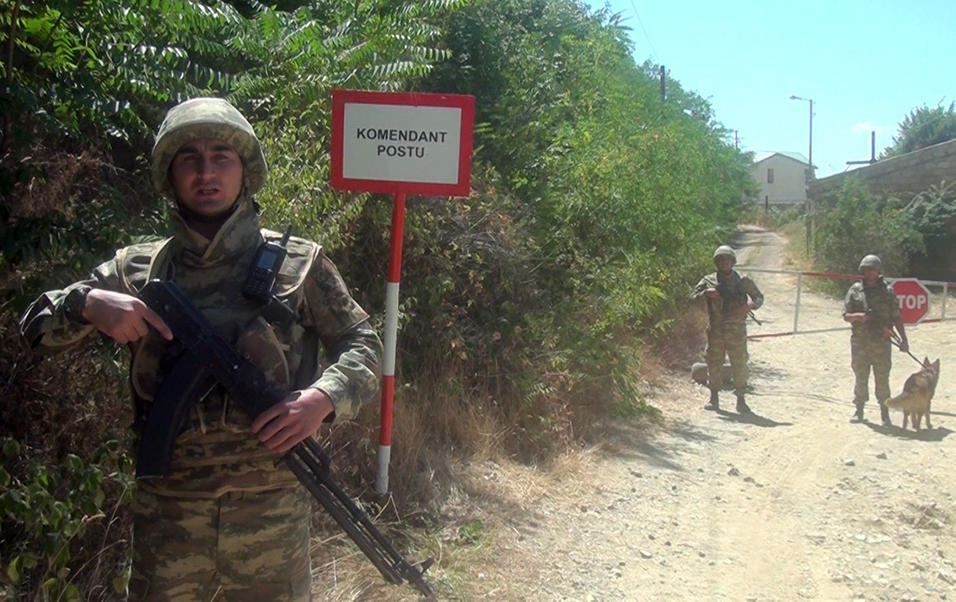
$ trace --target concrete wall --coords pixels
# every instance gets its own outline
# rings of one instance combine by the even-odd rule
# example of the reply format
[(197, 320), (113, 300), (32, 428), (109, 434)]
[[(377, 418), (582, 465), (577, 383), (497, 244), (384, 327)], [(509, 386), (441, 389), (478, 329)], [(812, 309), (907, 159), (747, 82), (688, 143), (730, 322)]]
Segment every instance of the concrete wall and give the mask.
[[(766, 201), (771, 205), (802, 205), (806, 200), (806, 165), (784, 155), (774, 155), (755, 164), (751, 169), (752, 176), (760, 188), (758, 199), (758, 204), (762, 207)], [(773, 169), (773, 183), (768, 183), (768, 169)]]
[(872, 193), (907, 199), (943, 181), (956, 182), (956, 140), (952, 140), (889, 159), (881, 160), (871, 165), (851, 171), (812, 181), (809, 186), (809, 196), (816, 201), (833, 196), (841, 190), (848, 177), (858, 178)]

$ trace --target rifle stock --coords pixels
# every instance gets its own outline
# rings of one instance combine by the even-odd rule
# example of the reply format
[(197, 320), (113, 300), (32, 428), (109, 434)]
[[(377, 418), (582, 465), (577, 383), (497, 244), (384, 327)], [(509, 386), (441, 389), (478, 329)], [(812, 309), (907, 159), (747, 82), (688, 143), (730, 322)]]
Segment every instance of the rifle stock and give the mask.
[[(178, 376), (185, 384), (170, 384), (168, 390), (161, 385), (162, 401), (169, 407), (160, 411), (156, 419), (182, 420), (191, 403), (197, 400), (196, 394), (208, 382), (220, 384), (231, 398), (253, 419), (263, 411), (285, 398), (287, 391), (273, 385), (263, 372), (229, 346), (173, 282), (154, 280), (146, 284), (140, 292), (140, 299), (163, 319), (184, 351), (183, 357), (177, 362)], [(398, 584), (408, 581), (427, 598), (434, 598), (434, 592), (424, 578), (424, 572), (431, 564), (431, 558), (416, 566), (408, 562), (372, 522), (366, 514), (332, 477), (330, 459), (320, 445), (310, 437), (298, 444), (281, 458), (301, 483), (326, 510), (380, 572), (388, 583)], [(160, 439), (162, 453), (172, 452), (172, 445), (167, 439), (174, 439), (179, 429), (170, 422), (170, 432)], [(156, 463), (155, 468), (168, 472), (169, 456), (163, 462)], [(172, 398), (182, 391), (183, 397)], [(148, 421), (153, 421), (153, 408)]]

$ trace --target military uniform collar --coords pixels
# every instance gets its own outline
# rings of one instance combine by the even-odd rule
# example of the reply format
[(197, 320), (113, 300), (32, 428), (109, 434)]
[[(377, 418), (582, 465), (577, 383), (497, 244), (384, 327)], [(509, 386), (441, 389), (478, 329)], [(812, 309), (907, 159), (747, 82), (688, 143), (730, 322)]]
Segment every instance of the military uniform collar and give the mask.
[(714, 279), (718, 281), (736, 281), (739, 277), (735, 269), (732, 268), (726, 275), (723, 274), (719, 271), (715, 271), (714, 275)]
[(211, 241), (190, 227), (179, 209), (173, 209), (170, 217), (174, 231), (173, 241), (176, 254), (187, 264), (197, 267), (209, 266), (235, 259), (250, 248), (256, 246), (261, 238), (258, 212), (250, 197), (240, 197), (233, 212), (222, 225)]

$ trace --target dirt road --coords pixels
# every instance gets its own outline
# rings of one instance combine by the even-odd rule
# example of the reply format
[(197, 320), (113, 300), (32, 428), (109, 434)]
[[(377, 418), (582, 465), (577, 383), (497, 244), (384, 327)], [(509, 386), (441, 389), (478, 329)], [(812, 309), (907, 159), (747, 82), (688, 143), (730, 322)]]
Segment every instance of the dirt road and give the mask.
[[(497, 548), (484, 571), (461, 576), (487, 585), (467, 588), (488, 599), (571, 600), (943, 600), (956, 598), (956, 466), (955, 428), (956, 366), (956, 321), (911, 328), (910, 341), (916, 353), (942, 358), (942, 378), (934, 401), (933, 430), (916, 433), (878, 426), (879, 413), (873, 401), (867, 407), (868, 424), (850, 424), (852, 387), (848, 332), (774, 338), (750, 342), (754, 417), (705, 411), (706, 390), (682, 378), (671, 378), (649, 401), (664, 411), (663, 425), (636, 430), (622, 425), (572, 481), (546, 486), (524, 512), (514, 512), (493, 545)], [(753, 275), (768, 299), (760, 314), (763, 332), (787, 330), (792, 321), (794, 282), (791, 276)], [(738, 240), (742, 265), (781, 266), (783, 240), (773, 233), (750, 230)], [(805, 292), (800, 323), (840, 325), (841, 302)], [(891, 385), (896, 393), (917, 364), (895, 351)], [(733, 409), (733, 395), (725, 392), (724, 405)], [(489, 468), (489, 480), (498, 476)]]

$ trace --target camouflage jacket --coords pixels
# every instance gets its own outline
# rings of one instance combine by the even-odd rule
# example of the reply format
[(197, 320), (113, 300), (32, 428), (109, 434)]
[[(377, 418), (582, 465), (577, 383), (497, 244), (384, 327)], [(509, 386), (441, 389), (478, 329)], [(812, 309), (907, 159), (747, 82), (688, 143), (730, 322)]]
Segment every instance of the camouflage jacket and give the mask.
[(716, 272), (703, 277), (696, 286), (692, 295), (693, 299), (703, 298), (706, 289), (713, 288), (719, 290), (721, 294), (720, 298), (713, 300), (707, 300), (709, 319), (712, 327), (725, 323), (745, 323), (747, 312), (737, 312), (736, 310), (752, 301), (756, 309), (764, 303), (764, 297), (753, 281), (748, 276), (742, 276), (733, 269), (727, 276), (723, 276)]
[[(282, 235), (259, 228), (259, 218), (251, 201), (243, 198), (211, 242), (191, 229), (179, 213), (173, 211), (174, 236), (166, 240), (134, 245), (118, 250), (114, 258), (97, 267), (89, 279), (42, 295), (28, 308), (21, 321), (21, 332), (38, 351), (57, 352), (74, 346), (94, 331), (92, 326), (70, 321), (63, 305), (69, 291), (81, 285), (135, 295), (150, 278), (173, 279), (223, 338), (233, 344), (276, 382), (294, 390), (313, 386), (330, 395), (337, 420), (352, 415), (356, 408), (374, 395), (378, 387), (381, 341), (368, 323), (368, 314), (352, 299), (338, 271), (316, 243), (293, 236), (287, 246), (288, 255), (277, 277), (276, 294), (296, 312), (297, 319), (286, 328), (275, 327), (259, 316), (262, 306), (241, 296), (241, 288), (255, 253), (263, 239), (278, 240)], [(170, 478), (140, 482), (155, 493), (199, 497), (215, 497), (229, 491), (255, 491), (296, 484), (295, 478), (250, 432), (251, 421), (218, 390), (193, 410), (190, 427), (178, 437)], [(163, 358), (167, 343), (153, 331), (131, 346), (130, 382), (138, 417), (145, 415), (165, 368)], [(328, 365), (323, 366), (320, 346), (324, 348)]]
[(864, 286), (863, 282), (856, 282), (848, 289), (844, 303), (844, 315), (851, 313), (865, 313), (869, 315), (869, 320), (865, 323), (853, 324), (853, 336), (871, 336), (884, 338), (883, 329), (890, 328), (902, 318), (898, 300), (892, 289), (881, 276), (873, 286)]

